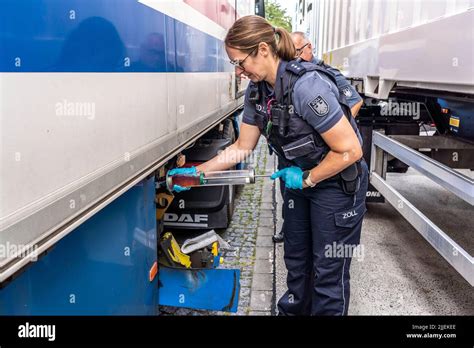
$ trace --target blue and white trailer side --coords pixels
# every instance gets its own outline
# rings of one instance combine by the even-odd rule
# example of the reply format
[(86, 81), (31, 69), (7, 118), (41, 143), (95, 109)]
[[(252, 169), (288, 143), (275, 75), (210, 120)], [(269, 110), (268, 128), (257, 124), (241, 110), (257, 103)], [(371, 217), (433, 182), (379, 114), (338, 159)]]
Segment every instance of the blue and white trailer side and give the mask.
[[(0, 123), (1, 127), (0, 168), (0, 314), (156, 314), (163, 285), (157, 275), (157, 240), (160, 221), (156, 220), (155, 191), (155, 175), (184, 148), (241, 108), (245, 85), (236, 79), (233, 67), (228, 63), (223, 43), (226, 30), (238, 17), (255, 12), (255, 1), (210, 0), (205, 3), (193, 0), (162, 1), (154, 0), (26, 0), (22, 1), (4, 0), (0, 2)], [(202, 283), (182, 294), (176, 294), (176, 304), (189, 294), (188, 307), (236, 310), (238, 296), (238, 270), (224, 277), (232, 279), (231, 288), (225, 287), (218, 269), (207, 273), (196, 271), (194, 275), (208, 279), (207, 298), (191, 297)], [(213, 291), (220, 295), (213, 299), (209, 294)]]

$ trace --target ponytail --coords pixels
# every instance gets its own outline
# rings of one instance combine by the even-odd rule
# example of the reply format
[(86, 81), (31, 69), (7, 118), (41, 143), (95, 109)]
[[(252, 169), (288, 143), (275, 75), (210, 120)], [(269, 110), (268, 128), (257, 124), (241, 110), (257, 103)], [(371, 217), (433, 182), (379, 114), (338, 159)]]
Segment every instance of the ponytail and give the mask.
[(296, 55), (296, 50), (290, 34), (285, 29), (280, 27), (274, 28), (275, 32), (276, 40), (276, 44), (277, 48), (276, 49), (278, 57), (286, 61), (289, 61), (294, 59)]
[(274, 55), (285, 61), (289, 61), (294, 59), (296, 55), (296, 51), (290, 35), (285, 29), (280, 27), (276, 28), (271, 25), (267, 20), (259, 16), (253, 15), (249, 15), (238, 19), (229, 30), (225, 39), (225, 45), (242, 51), (250, 54), (260, 42), (266, 42), (272, 49)]

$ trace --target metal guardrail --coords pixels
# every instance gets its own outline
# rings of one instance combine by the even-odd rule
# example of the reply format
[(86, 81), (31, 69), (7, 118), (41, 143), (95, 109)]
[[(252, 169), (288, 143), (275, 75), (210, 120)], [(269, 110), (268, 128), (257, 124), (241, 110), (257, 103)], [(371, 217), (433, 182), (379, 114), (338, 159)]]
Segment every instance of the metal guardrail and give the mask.
[(386, 173), (387, 153), (400, 160), (472, 205), (474, 205), (474, 180), (459, 173), (446, 166), (391, 138), (378, 132), (374, 131), (372, 141), (371, 171), (370, 182), (403, 217), (454, 267), (470, 284), (474, 287), (474, 258), (444, 232), (424, 214), (414, 206), (385, 180)]

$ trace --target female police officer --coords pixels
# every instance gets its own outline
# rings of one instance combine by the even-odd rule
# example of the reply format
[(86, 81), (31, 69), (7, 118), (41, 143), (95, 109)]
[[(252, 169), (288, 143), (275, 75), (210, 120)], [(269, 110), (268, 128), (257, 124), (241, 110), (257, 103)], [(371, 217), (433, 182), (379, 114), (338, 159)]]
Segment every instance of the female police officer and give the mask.
[[(258, 16), (245, 16), (236, 21), (227, 34), (225, 41), (226, 51), (238, 74), (248, 77), (251, 81), (246, 93), (243, 119), (238, 140), (217, 156), (195, 168), (182, 170), (198, 172), (227, 169), (244, 159), (255, 147), (261, 134), (266, 137), (269, 145), (286, 164), (285, 168), (273, 174), (272, 179), (279, 177), (285, 181), (286, 189), (284, 200), (285, 220), (284, 258), (288, 273), (287, 282), (288, 290), (277, 303), (280, 315), (347, 315), (349, 299), (349, 269), (353, 250), (359, 243), (367, 186), (367, 167), (362, 158), (361, 140), (352, 117), (344, 117), (344, 99), (339, 93), (331, 76), (315, 68), (314, 64), (291, 61), (295, 56), (295, 49), (289, 33), (281, 28), (274, 28), (264, 19)], [(180, 173), (178, 169), (169, 174)]]

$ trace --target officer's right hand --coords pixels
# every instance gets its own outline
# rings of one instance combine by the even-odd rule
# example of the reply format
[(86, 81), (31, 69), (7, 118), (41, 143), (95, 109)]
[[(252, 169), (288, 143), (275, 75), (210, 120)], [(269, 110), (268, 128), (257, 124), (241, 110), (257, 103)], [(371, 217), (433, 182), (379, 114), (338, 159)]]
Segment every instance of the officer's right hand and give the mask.
[(190, 187), (183, 187), (179, 185), (173, 185), (172, 191), (175, 192), (179, 193), (183, 191), (187, 191), (190, 190)]
[[(168, 172), (168, 176), (179, 175), (181, 175), (198, 176), (197, 169), (193, 166), (194, 167), (184, 168), (174, 168), (169, 171)], [(173, 191), (178, 193), (184, 191), (190, 190), (190, 187), (183, 187), (179, 185), (173, 185), (172, 190)]]
[(291, 189), (303, 189), (303, 172), (300, 167), (292, 166), (293, 167), (288, 167), (278, 171), (272, 174), (271, 179), (274, 180), (279, 177), (283, 179), (285, 183), (285, 187)]

